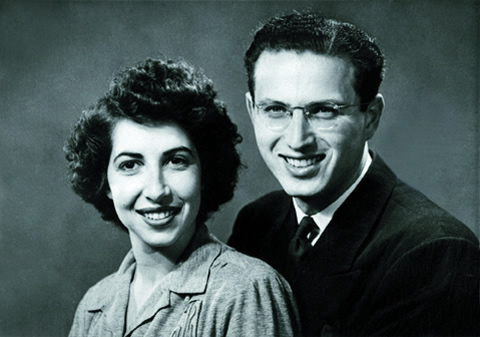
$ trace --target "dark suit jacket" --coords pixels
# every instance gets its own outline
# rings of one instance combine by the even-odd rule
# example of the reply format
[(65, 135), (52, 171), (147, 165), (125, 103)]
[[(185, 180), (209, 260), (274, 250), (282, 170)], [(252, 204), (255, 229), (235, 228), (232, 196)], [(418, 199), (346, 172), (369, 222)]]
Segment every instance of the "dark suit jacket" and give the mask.
[(296, 296), (306, 336), (333, 335), (389, 335), (430, 336), (453, 335), (479, 335), (480, 316), (479, 275), (480, 253), (478, 240), (468, 228), (436, 205), (421, 193), (400, 181), (381, 159), (374, 154), (373, 162), (365, 177), (338, 210), (315, 246), (298, 266), (293, 266), (287, 254), (287, 247), (297, 225), (291, 198), (281, 191), (271, 193), (244, 207), (238, 215), (229, 244), (242, 252), (266, 261), (284, 275), (291, 285)]

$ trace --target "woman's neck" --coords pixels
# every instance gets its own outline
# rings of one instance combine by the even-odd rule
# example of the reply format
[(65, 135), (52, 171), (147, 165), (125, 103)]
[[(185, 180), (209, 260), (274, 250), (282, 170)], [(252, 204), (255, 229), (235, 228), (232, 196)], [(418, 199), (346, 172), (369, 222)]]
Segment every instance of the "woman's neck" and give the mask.
[(145, 247), (144, 245), (136, 245), (132, 240), (132, 248), (134, 256), (135, 256), (136, 264), (135, 278), (139, 278), (145, 286), (149, 285), (153, 286), (175, 268), (176, 264), (181, 252), (175, 251), (169, 247), (164, 249), (153, 249), (149, 247)]
[(144, 280), (153, 284), (175, 268), (179, 258), (186, 248), (194, 235), (196, 227), (192, 227), (171, 244), (166, 246), (155, 247), (148, 244), (134, 233), (130, 233), (130, 240), (132, 245), (132, 249), (136, 262), (136, 273), (144, 279)]

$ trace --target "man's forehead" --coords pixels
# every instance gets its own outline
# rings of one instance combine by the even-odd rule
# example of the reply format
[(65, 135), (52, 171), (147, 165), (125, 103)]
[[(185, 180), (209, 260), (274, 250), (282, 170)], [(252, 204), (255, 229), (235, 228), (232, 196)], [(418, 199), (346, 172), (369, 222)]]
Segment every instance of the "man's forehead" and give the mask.
[(255, 69), (255, 96), (261, 95), (257, 98), (280, 98), (274, 96), (287, 97), (291, 96), (298, 97), (302, 96), (306, 100), (308, 95), (312, 98), (319, 98), (319, 94), (325, 95), (325, 99), (329, 98), (334, 99), (350, 97), (354, 92), (354, 69), (351, 63), (339, 57), (317, 54), (309, 51), (301, 52), (287, 50), (277, 51), (266, 50), (262, 53), (257, 61)]
[(309, 50), (295, 50), (285, 49), (277, 50), (267, 49), (262, 52), (258, 58), (255, 63), (255, 70), (256, 72), (259, 65), (266, 65), (268, 70), (268, 66), (272, 61), (279, 62), (283, 62), (285, 66), (289, 63), (294, 63), (301, 59), (305, 62), (309, 62), (313, 65), (320, 63), (342, 63), (346, 68), (350, 68), (354, 69), (353, 65), (348, 58), (341, 55), (330, 55), (319, 53)]

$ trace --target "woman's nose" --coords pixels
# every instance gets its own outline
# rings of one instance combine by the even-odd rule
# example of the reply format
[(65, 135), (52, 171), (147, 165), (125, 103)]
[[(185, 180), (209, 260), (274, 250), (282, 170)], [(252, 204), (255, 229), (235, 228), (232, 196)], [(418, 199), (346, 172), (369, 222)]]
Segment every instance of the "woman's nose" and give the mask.
[(163, 174), (158, 169), (145, 176), (147, 177), (144, 182), (144, 194), (146, 198), (154, 202), (158, 202), (170, 195), (171, 191), (167, 183)]
[(315, 134), (309, 122), (302, 109), (297, 109), (294, 110), (289, 126), (285, 130), (285, 141), (289, 147), (295, 150), (300, 150), (305, 147), (311, 145), (315, 140)]

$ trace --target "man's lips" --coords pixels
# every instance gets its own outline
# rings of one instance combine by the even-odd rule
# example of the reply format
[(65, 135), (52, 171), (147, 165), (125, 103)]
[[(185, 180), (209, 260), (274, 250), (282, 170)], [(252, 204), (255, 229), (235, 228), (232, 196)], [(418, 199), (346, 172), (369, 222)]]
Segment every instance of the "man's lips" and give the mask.
[(298, 168), (306, 168), (311, 166), (323, 160), (326, 156), (325, 154), (321, 154), (319, 155), (311, 156), (307, 156), (299, 158), (296, 158), (283, 155), (278, 155), (286, 161), (286, 163), (293, 167)]

